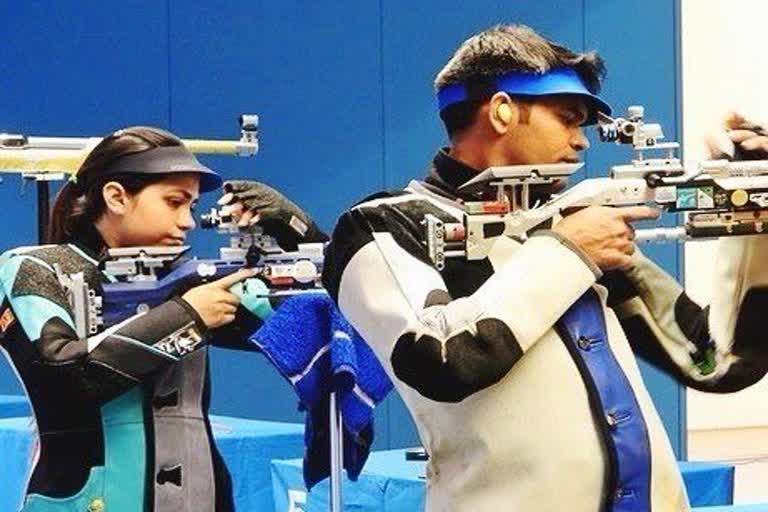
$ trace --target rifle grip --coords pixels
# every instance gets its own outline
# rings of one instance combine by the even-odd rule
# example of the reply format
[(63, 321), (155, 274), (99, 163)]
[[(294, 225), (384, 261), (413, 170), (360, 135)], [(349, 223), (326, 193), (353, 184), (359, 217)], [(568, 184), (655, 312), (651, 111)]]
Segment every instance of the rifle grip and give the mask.
[(241, 306), (260, 319), (264, 320), (273, 314), (273, 310), (268, 296), (269, 290), (266, 284), (260, 278), (249, 278), (230, 287), (229, 291), (235, 295), (240, 299)]

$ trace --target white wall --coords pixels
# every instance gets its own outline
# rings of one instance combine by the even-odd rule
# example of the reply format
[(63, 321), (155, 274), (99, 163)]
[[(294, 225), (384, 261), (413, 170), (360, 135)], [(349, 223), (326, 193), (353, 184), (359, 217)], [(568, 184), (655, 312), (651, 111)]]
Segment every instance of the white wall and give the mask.
[[(682, 0), (682, 65), (683, 147), (686, 160), (706, 158), (703, 140), (706, 134), (717, 127), (726, 112), (735, 109), (757, 119), (768, 119), (768, 0)], [(742, 392), (730, 395), (710, 395), (688, 390), (688, 429), (732, 428), (751, 426), (768, 426), (768, 379), (763, 379), (760, 383)], [(685, 244), (685, 278), (686, 288), (692, 297), (702, 304), (707, 304), (712, 294), (711, 269), (715, 257), (714, 242), (697, 242)]]

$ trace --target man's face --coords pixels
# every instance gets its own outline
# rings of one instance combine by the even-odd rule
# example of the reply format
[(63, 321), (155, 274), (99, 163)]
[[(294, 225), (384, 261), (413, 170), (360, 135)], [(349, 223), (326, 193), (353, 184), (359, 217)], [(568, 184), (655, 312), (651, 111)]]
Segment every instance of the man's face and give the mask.
[[(560, 95), (538, 98), (534, 101), (521, 104), (521, 118), (516, 127), (507, 134), (504, 142), (505, 156), (509, 165), (560, 163), (576, 163), (581, 160), (580, 153), (590, 146), (581, 126), (589, 114), (585, 101), (577, 96)], [(553, 185), (536, 186), (531, 192), (531, 201), (547, 200), (552, 193), (560, 191), (566, 187), (567, 179), (556, 181)]]
[(160, 182), (147, 186), (135, 195), (127, 197), (126, 211), (120, 224), (118, 237), (122, 246), (171, 245), (180, 245), (184, 243), (187, 231), (195, 227), (193, 210), (199, 195), (199, 177), (195, 174), (174, 174)]
[(521, 119), (515, 128), (508, 133), (506, 142), (507, 156), (510, 165), (519, 164), (571, 163), (580, 162), (580, 152), (588, 148), (589, 144), (584, 134), (581, 125), (589, 114), (584, 100), (576, 96), (561, 95), (541, 97), (533, 101), (521, 103)]

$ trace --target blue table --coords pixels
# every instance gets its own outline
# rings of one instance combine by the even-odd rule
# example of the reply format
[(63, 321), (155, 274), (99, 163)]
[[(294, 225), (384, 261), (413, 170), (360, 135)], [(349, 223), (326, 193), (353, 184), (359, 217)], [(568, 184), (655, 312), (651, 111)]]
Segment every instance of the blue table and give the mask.
[[(269, 465), (271, 459), (301, 457), (304, 449), (304, 426), (299, 424), (271, 422), (220, 416), (210, 416), (215, 442), (232, 476), (234, 499), (237, 511), (273, 511), (271, 475)], [(33, 453), (32, 420), (28, 417), (0, 419), (0, 451), (2, 462), (0, 466), (0, 512), (15, 511), (21, 499), (26, 476)]]
[(30, 416), (30, 407), (26, 397), (18, 395), (0, 395), (0, 418), (7, 418), (25, 416)]
[(686, 487), (690, 503), (692, 507), (720, 505), (729, 505), (733, 503), (733, 497), (735, 470), (734, 466), (720, 463), (708, 462), (689, 462), (681, 461), (678, 462)]
[(33, 456), (33, 442), (31, 433), (35, 427), (31, 417), (14, 417), (12, 418), (0, 419), (0, 452), (3, 462), (0, 466), (0, 482), (4, 482), (0, 487), (0, 510), (7, 511), (13, 511), (17, 510), (23, 496), (23, 488)]
[[(345, 508), (361, 512), (423, 511), (425, 462), (407, 462), (404, 457), (404, 450), (391, 450), (372, 453), (357, 483), (345, 481), (343, 485), (343, 497)], [(302, 460), (274, 460), (271, 465), (275, 512), (287, 512), (300, 508), (305, 512), (315, 512), (326, 511), (328, 507), (329, 482), (326, 480), (314, 487), (311, 493), (307, 493), (302, 480)], [(732, 503), (734, 467), (727, 464), (699, 462), (680, 462), (680, 468), (693, 506), (719, 505)]]

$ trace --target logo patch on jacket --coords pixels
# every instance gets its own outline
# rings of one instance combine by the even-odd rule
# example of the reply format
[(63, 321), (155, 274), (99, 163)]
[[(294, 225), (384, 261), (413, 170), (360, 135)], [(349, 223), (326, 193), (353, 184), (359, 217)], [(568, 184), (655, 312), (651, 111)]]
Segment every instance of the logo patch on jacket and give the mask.
[(8, 329), (15, 321), (15, 317), (10, 307), (7, 307), (0, 315), (0, 332), (5, 333)]

